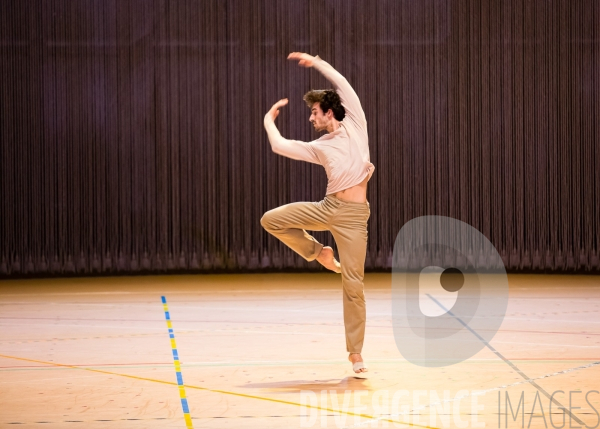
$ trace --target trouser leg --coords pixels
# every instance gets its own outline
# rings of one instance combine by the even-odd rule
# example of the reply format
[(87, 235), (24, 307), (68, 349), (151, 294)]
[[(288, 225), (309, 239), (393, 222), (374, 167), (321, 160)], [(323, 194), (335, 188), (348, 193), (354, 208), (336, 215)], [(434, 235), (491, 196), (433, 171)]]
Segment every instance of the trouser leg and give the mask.
[(364, 266), (366, 257), (367, 241), (367, 223), (370, 213), (368, 205), (360, 206), (344, 207), (344, 211), (337, 216), (335, 223), (331, 230), (336, 242), (340, 259), (343, 290), (343, 306), (347, 351), (351, 353), (361, 353), (364, 341), (366, 318), (366, 308), (364, 290)]
[(267, 212), (261, 220), (262, 226), (270, 233), (279, 239), (307, 260), (314, 260), (324, 247), (304, 230), (330, 230), (336, 242), (340, 258), (343, 290), (343, 304), (347, 351), (351, 353), (361, 353), (364, 340), (366, 317), (366, 310), (363, 281), (367, 242), (367, 223), (370, 213), (368, 204), (344, 203), (337, 199), (329, 197), (320, 202), (304, 202), (285, 205)]
[(322, 231), (330, 229), (327, 224), (330, 217), (329, 209), (321, 202), (297, 202), (276, 208), (265, 213), (261, 219), (261, 224), (265, 230), (280, 240), (289, 247), (309, 262), (317, 258), (323, 247), (316, 239), (306, 232), (306, 229), (316, 231)]

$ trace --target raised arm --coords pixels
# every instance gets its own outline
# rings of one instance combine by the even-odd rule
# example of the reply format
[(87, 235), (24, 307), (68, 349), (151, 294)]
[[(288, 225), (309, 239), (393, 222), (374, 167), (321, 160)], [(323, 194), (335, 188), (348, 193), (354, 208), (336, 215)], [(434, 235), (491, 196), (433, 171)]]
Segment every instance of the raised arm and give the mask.
[(305, 161), (317, 164), (320, 164), (319, 160), (311, 146), (306, 143), (298, 141), (285, 139), (280, 133), (274, 122), (279, 113), (279, 108), (288, 104), (288, 99), (281, 99), (271, 107), (264, 118), (264, 124), (273, 152), (292, 159)]
[(346, 111), (346, 115), (351, 118), (359, 125), (366, 126), (366, 118), (359, 99), (357, 95), (345, 77), (335, 70), (331, 65), (319, 58), (319, 56), (314, 57), (305, 53), (294, 52), (289, 54), (288, 59), (298, 61), (299, 65), (305, 67), (313, 67), (317, 70), (331, 83), (338, 94)]

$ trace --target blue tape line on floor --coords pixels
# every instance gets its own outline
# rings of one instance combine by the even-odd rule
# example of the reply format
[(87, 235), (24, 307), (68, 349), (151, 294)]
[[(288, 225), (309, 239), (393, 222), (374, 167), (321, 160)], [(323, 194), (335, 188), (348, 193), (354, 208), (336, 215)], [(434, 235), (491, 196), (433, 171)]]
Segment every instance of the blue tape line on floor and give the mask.
[(175, 335), (173, 330), (170, 325), (171, 321), (165, 296), (162, 296), (161, 299), (164, 306), (165, 317), (172, 346), (172, 351), (176, 373), (177, 383), (180, 387), (179, 390), (181, 397), (181, 402), (187, 429), (193, 429), (193, 427), (189, 413), (189, 408), (186, 395), (182, 373), (180, 373), (178, 352), (176, 346)]
[(187, 399), (185, 398), (181, 398), (182, 407), (184, 412), (185, 413), (189, 413), (189, 409)]

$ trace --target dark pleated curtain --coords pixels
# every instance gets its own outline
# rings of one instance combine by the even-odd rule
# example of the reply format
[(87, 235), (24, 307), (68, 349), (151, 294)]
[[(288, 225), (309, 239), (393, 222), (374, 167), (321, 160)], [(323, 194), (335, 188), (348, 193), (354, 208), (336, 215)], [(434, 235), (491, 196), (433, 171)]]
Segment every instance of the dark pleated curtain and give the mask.
[[(301, 98), (308, 89), (330, 86), (317, 72), (300, 68), (284, 59), (291, 50), (318, 54), (346, 76), (361, 98), (369, 124), (371, 159), (377, 169), (368, 189), (371, 208), (367, 269), (389, 269), (395, 236), (407, 221), (421, 215), (444, 215), (467, 222), (490, 239), (511, 271), (600, 272), (600, 2), (593, 0), (377, 0), (264, 0), (5, 0), (0, 2), (0, 276), (9, 276), (278, 269), (320, 269), (316, 263), (307, 263), (266, 233), (259, 224), (264, 211), (294, 201), (322, 199), (327, 185), (323, 167), (286, 159), (272, 153), (262, 126), (263, 115), (278, 98), (289, 97), (290, 103), (276, 121), (285, 137), (309, 141), (317, 137), (308, 124), (308, 111)], [(316, 232), (316, 238), (333, 245), (327, 232)]]

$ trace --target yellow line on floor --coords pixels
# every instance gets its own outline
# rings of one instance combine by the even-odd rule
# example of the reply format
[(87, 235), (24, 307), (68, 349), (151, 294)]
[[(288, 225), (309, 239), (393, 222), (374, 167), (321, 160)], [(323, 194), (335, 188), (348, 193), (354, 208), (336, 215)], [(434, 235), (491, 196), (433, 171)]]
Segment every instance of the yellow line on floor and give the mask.
[[(236, 396), (240, 397), (290, 405), (314, 409), (352, 416), (360, 417), (373, 420), (373, 419), (415, 427), (427, 429), (440, 429), (433, 427), (424, 425), (420, 425), (389, 419), (382, 419), (372, 415), (362, 414), (322, 407), (271, 398), (252, 395), (216, 389), (212, 389), (203, 387), (185, 384), (185, 388), (200, 390), (210, 392)], [(64, 368), (75, 369), (104, 374), (129, 378), (139, 380), (177, 386), (177, 382), (172, 382), (118, 373), (90, 368), (52, 362), (38, 360), (1, 354), (0, 357), (55, 366)]]

